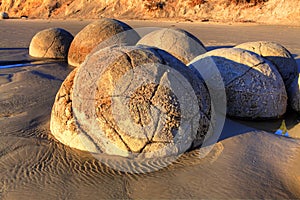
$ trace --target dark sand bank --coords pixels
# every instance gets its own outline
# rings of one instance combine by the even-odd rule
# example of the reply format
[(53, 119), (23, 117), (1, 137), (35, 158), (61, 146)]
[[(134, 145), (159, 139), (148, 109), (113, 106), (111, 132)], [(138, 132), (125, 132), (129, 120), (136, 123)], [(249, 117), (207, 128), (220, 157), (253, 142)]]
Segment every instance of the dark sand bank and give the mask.
[[(28, 56), (28, 46), (32, 36), (38, 31), (50, 27), (58, 27), (65, 28), (75, 35), (89, 21), (45, 21), (35, 20), (31, 21), (9, 20), (0, 22), (0, 66), (13, 66), (12, 68), (0, 68), (0, 199), (80, 199), (125, 198), (145, 199), (154, 198), (267, 198), (277, 199), (290, 198), (300, 198), (300, 140), (278, 136), (271, 133), (276, 125), (272, 122), (245, 122), (227, 119), (219, 141), (205, 158), (199, 158), (201, 154), (198, 150), (190, 152), (184, 155), (171, 165), (158, 171), (144, 174), (129, 174), (112, 169), (88, 153), (71, 149), (57, 142), (50, 136), (49, 123), (51, 110), (56, 93), (65, 77), (73, 69), (63, 62), (54, 62), (50, 60), (38, 60)], [(271, 40), (281, 43), (297, 56), (298, 62), (300, 57), (300, 28), (279, 26), (235, 25), (215, 25), (207, 24), (203, 25), (186, 23), (158, 23), (166, 27), (174, 25), (188, 30), (202, 40), (204, 44), (212, 48), (235, 45), (242, 42), (258, 40)], [(134, 27), (157, 26), (155, 22), (132, 21), (128, 23)], [(294, 122), (290, 128), (296, 130), (300, 125)], [(297, 121), (300, 117), (294, 114), (291, 121)], [(119, 162), (125, 162), (123, 158), (118, 158)], [(300, 132), (295, 131), (295, 135), (299, 136)], [(155, 162), (152, 167), (161, 164)], [(104, 155), (101, 160), (108, 160)]]

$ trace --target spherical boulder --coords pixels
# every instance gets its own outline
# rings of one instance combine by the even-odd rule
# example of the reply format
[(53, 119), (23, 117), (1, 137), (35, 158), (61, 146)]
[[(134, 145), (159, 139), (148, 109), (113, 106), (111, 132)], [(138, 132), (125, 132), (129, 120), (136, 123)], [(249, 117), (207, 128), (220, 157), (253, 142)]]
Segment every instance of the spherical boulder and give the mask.
[(210, 124), (210, 98), (206, 87), (199, 77), (197, 76), (181, 62), (163, 50), (143, 47), (126, 46), (120, 47), (115, 46), (103, 49), (89, 56), (84, 63), (67, 77), (57, 94), (52, 110), (50, 127), (53, 136), (63, 143), (71, 147), (86, 151), (128, 157), (141, 157), (151, 158), (162, 157), (180, 154), (189, 149), (200, 145), (204, 140)]
[(297, 64), (295, 60), (291, 54), (286, 48), (279, 44), (274, 42), (264, 41), (258, 41), (256, 42), (248, 42), (235, 46), (235, 48), (239, 48), (251, 51), (263, 57), (271, 62), (277, 69), (281, 75), (287, 89), (289, 86), (297, 76), (298, 73)]
[(143, 37), (138, 41), (137, 45), (145, 45), (159, 48), (164, 50), (168, 52), (186, 64), (199, 55), (207, 52), (205, 47), (202, 42), (190, 33), (184, 30), (175, 28), (165, 28), (151, 32)]
[(299, 113), (300, 113), (300, 79), (298, 74), (298, 77), (291, 83), (289, 89), (288, 87), (287, 92), (289, 100), (289, 106), (294, 110)]
[(0, 12), (0, 19), (9, 19), (9, 17), (8, 13), (4, 12)]
[[(265, 119), (281, 117), (286, 111), (287, 103), (287, 95), (283, 81), (278, 71), (272, 64), (256, 54), (245, 50), (234, 48), (224, 48), (211, 51), (199, 56), (192, 61), (189, 65), (195, 67), (202, 73), (209, 72), (211, 67), (218, 67), (224, 82), (227, 99), (227, 115), (232, 117), (248, 119)], [(219, 86), (215, 84), (216, 92)]]
[(88, 54), (96, 47), (100, 50), (100, 49), (117, 44), (122, 45), (120, 44), (129, 45), (135, 45), (140, 38), (138, 34), (128, 25), (120, 21), (113, 19), (104, 18), (91, 23), (81, 30), (75, 37), (70, 47), (68, 57), (68, 63), (73, 66), (76, 67), (80, 66), (83, 62)]
[(29, 50), (30, 57), (31, 56), (41, 58), (65, 59), (67, 58), (68, 51), (73, 38), (72, 34), (65, 30), (60, 28), (49, 28), (51, 29), (46, 29), (39, 32), (33, 37), (30, 43)]

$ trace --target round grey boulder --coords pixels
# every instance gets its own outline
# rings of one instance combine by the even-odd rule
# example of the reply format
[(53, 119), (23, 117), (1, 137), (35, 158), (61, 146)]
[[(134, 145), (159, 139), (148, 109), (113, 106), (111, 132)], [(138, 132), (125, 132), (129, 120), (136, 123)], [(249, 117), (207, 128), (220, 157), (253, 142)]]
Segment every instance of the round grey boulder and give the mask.
[(98, 48), (96, 51), (109, 46), (116, 45), (135, 45), (140, 38), (138, 34), (128, 25), (120, 21), (114, 19), (104, 18), (91, 23), (81, 30), (75, 37), (70, 47), (68, 57), (68, 63), (73, 66), (77, 67), (81, 65), (87, 56), (87, 55), (91, 53), (94, 48)]
[(236, 46), (235, 48), (239, 48), (251, 51), (263, 57), (271, 62), (277, 69), (281, 75), (287, 89), (289, 86), (297, 76), (298, 74), (297, 64), (295, 60), (289, 51), (283, 46), (279, 44), (274, 42), (264, 41), (258, 41), (256, 42), (247, 42)]
[(184, 30), (175, 28), (165, 28), (151, 32), (143, 37), (138, 41), (137, 45), (145, 45), (159, 48), (164, 50), (168, 52), (186, 64), (199, 55), (207, 52), (205, 47), (202, 42), (190, 33)]
[(68, 51), (73, 38), (72, 34), (65, 30), (60, 28), (49, 28), (51, 29), (46, 29), (39, 32), (33, 37), (30, 43), (29, 50), (30, 57), (31, 56), (41, 58), (65, 59), (67, 58)]
[[(212, 67), (218, 67), (224, 82), (227, 99), (227, 115), (232, 117), (248, 119), (260, 119), (279, 118), (286, 112), (287, 102), (287, 95), (283, 81), (278, 71), (272, 64), (256, 54), (245, 50), (234, 48), (223, 48), (208, 52), (195, 58), (189, 65), (191, 67), (195, 67), (201, 71), (201, 73), (208, 73)], [(218, 91), (218, 85), (215, 85), (215, 91)]]
[(0, 12), (0, 19), (9, 19), (9, 17), (8, 13), (4, 12)]
[(177, 155), (197, 146), (204, 140), (210, 124), (210, 98), (206, 87), (202, 81), (188, 68), (181, 62), (166, 52), (158, 49), (130, 46), (119, 47), (115, 46), (103, 49), (89, 56), (79, 69), (72, 72), (64, 82), (57, 94), (52, 110), (50, 127), (52, 135), (64, 144), (74, 148), (86, 151), (128, 157), (156, 158)]

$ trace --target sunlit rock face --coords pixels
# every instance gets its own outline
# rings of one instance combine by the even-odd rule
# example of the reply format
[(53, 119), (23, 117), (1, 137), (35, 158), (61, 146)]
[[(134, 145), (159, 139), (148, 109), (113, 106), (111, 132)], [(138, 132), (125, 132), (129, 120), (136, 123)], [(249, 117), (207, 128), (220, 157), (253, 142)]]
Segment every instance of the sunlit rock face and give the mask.
[(70, 47), (68, 55), (68, 63), (73, 66), (77, 67), (81, 65), (85, 59), (88, 54), (96, 47), (99, 49), (113, 45), (117, 44), (122, 45), (135, 45), (140, 38), (138, 34), (129, 26), (123, 22), (114, 19), (105, 18), (98, 20), (91, 23), (81, 30), (75, 37)]
[(34, 57), (43, 58), (65, 59), (67, 58), (68, 51), (73, 38), (72, 34), (65, 30), (60, 28), (49, 28), (51, 29), (46, 29), (39, 32), (33, 37), (30, 43), (29, 50), (29, 54)]
[(286, 86), (287, 89), (290, 85), (298, 75), (297, 64), (295, 60), (291, 54), (286, 48), (279, 44), (274, 42), (264, 41), (258, 41), (256, 42), (247, 42), (236, 46), (235, 48), (239, 48), (251, 51), (263, 57), (271, 62), (277, 69), (281, 75)]
[(184, 30), (175, 28), (167, 28), (165, 29), (157, 30), (150, 33), (141, 38), (142, 39), (138, 41), (137, 45), (145, 45), (159, 48), (164, 50), (168, 52), (186, 64), (188, 63), (197, 56), (201, 54), (206, 53), (206, 49), (202, 42), (190, 33)]
[[(211, 70), (209, 69), (216, 66), (219, 70), (224, 81), (227, 99), (227, 115), (232, 117), (248, 119), (260, 119), (279, 118), (286, 112), (287, 102), (287, 96), (284, 83), (279, 73), (274, 65), (258, 55), (249, 51), (236, 48), (224, 48), (211, 51), (199, 56), (192, 61), (190, 65), (196, 65), (200, 67), (203, 72)], [(214, 87), (218, 87), (216, 84)]]
[(163, 50), (145, 47), (128, 46), (120, 47), (116, 46), (103, 49), (90, 55), (80, 68), (73, 71), (63, 83), (56, 97), (51, 116), (51, 132), (57, 139), (66, 145), (85, 151), (130, 157), (144, 157), (151, 158), (177, 155), (200, 145), (203, 141), (210, 125), (210, 98), (207, 88), (200, 78), (176, 58)]

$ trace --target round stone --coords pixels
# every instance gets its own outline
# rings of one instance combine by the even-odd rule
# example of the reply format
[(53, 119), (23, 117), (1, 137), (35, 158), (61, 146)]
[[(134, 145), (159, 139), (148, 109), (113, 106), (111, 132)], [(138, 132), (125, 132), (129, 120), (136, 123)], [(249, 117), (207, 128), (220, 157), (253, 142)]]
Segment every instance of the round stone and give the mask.
[(74, 148), (86, 151), (128, 157), (142, 157), (153, 158), (177, 155), (202, 144), (210, 124), (210, 99), (207, 89), (202, 80), (181, 62), (163, 50), (153, 48), (128, 46), (119, 47), (115, 46), (103, 49), (90, 55), (78, 70), (73, 71), (63, 83), (56, 97), (51, 116), (51, 129), (52, 135), (64, 144)]
[(135, 45), (140, 38), (138, 34), (128, 25), (120, 21), (113, 19), (104, 18), (91, 23), (81, 30), (75, 37), (70, 47), (68, 57), (68, 63), (73, 66), (77, 67), (81, 65), (85, 59), (88, 54), (96, 47), (98, 48), (97, 51), (105, 47), (111, 46), (116, 44), (121, 45), (121, 44), (128, 45)]
[(288, 88), (291, 83), (297, 77), (298, 73), (297, 64), (295, 60), (289, 51), (283, 46), (279, 44), (274, 42), (264, 41), (258, 41), (256, 42), (247, 42), (236, 46), (235, 48), (239, 48), (254, 52), (255, 53), (270, 61), (277, 69), (281, 75), (285, 84), (286, 88)]
[(300, 79), (298, 74), (298, 77), (292, 82), (290, 86), (287, 90), (289, 101), (289, 106), (294, 110), (299, 113), (300, 113)]
[[(277, 69), (269, 62), (263, 58), (252, 52), (236, 48), (224, 48), (211, 51), (199, 56), (192, 61), (188, 66), (200, 67), (200, 71), (203, 73), (209, 72), (211, 67), (217, 67), (219, 70), (223, 79), (225, 87), (227, 99), (227, 115), (232, 117), (250, 119), (260, 119), (279, 118), (286, 112), (287, 102), (287, 95), (283, 81)], [(215, 85), (216, 90), (218, 90), (219, 85)]]
[(29, 50), (29, 54), (34, 57), (43, 58), (65, 59), (67, 58), (68, 51), (73, 38), (72, 34), (65, 30), (60, 28), (52, 28), (44, 30), (43, 30), (37, 33), (32, 39), (30, 43)]
[(0, 12), (0, 19), (9, 19), (9, 17), (8, 13), (4, 12)]
[(138, 41), (137, 45), (145, 45), (159, 48), (164, 50), (168, 52), (186, 64), (199, 55), (207, 52), (202, 42), (190, 33), (184, 30), (176, 28), (166, 28), (151, 32), (143, 37)]

